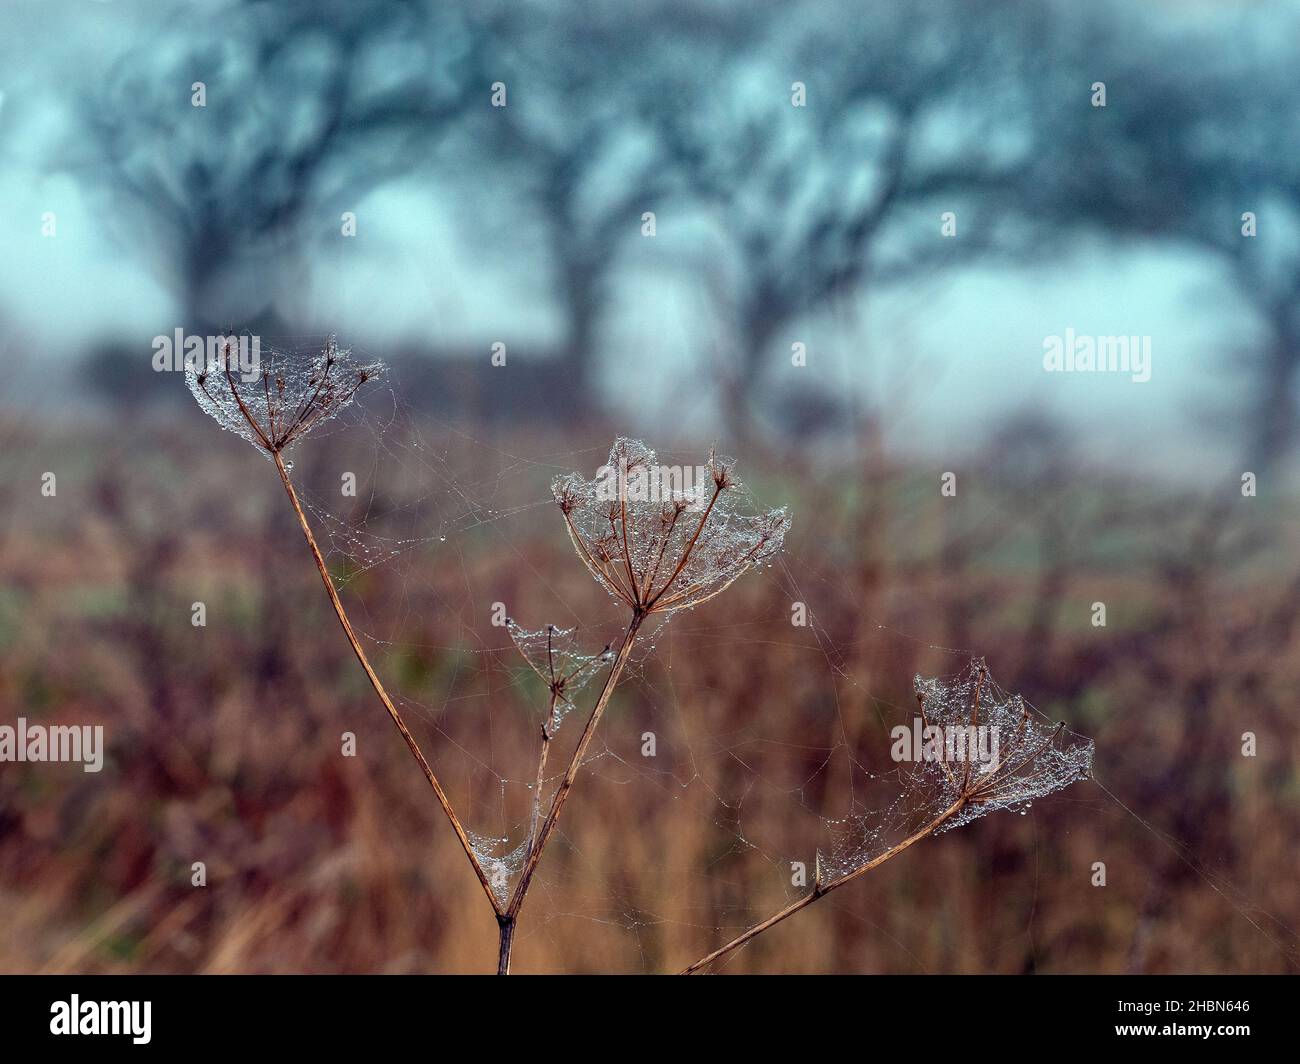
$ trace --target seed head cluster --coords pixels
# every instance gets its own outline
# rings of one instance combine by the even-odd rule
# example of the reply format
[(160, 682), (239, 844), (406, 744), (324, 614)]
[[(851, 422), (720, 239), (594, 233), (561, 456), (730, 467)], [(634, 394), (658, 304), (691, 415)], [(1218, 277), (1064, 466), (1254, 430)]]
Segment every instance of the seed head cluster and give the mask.
[(233, 343), (227, 340), (214, 360), (187, 367), (186, 380), (199, 405), (221, 425), (270, 455), (280, 453), (349, 406), (363, 385), (384, 375), (383, 363), (357, 363), (348, 349), (340, 349), (332, 336), (321, 351), (303, 357), (275, 351), (264, 354), (259, 376), (250, 382), (240, 375)]
[(1024, 809), (1037, 798), (1044, 797), (1091, 775), (1094, 747), (1092, 741), (1067, 732), (1063, 723), (1051, 723), (1030, 707), (1022, 696), (1005, 693), (994, 682), (983, 659), (976, 658), (961, 674), (950, 678), (915, 678), (914, 686), (923, 723), (948, 732), (956, 728), (982, 727), (997, 733), (999, 751), (995, 763), (977, 767), (970, 762), (952, 763), (941, 760), (922, 764), (920, 771), (931, 775), (937, 787), (935, 803), (946, 806), (960, 797), (966, 801), (960, 812), (947, 827), (956, 827), (998, 809)]
[(691, 490), (666, 490), (649, 497), (626, 490), (626, 480), (655, 473), (659, 468), (655, 452), (639, 441), (619, 437), (612, 446), (606, 468), (625, 471), (627, 475), (613, 499), (599, 479), (588, 480), (574, 472), (556, 479), (551, 487), (577, 554), (597, 582), (640, 616), (668, 613), (697, 606), (717, 595), (747, 571), (769, 563), (781, 549), (791, 519), (785, 509), (749, 513), (748, 496), (734, 474), (734, 462), (711, 453), (705, 467), (707, 480)]

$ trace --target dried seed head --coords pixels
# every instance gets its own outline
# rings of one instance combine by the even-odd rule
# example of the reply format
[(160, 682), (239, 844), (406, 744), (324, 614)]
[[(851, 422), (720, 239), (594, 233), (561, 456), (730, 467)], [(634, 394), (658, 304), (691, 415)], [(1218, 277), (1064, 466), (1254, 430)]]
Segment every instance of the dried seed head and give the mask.
[[(918, 771), (929, 776), (938, 789), (935, 802), (948, 805), (963, 795), (968, 802), (949, 826), (958, 826), (998, 809), (1025, 809), (1033, 800), (1090, 777), (1094, 747), (1091, 741), (1066, 732), (1063, 722), (1050, 722), (1029, 709), (1022, 696), (1005, 693), (993, 682), (983, 659), (972, 659), (967, 670), (955, 677), (944, 679), (915, 677), (914, 686), (927, 726), (938, 728), (945, 738), (945, 759), (923, 761)], [(963, 759), (952, 756), (959, 745), (969, 755)]]
[(551, 722), (556, 726), (573, 705), (572, 700), (614, 656), (608, 645), (597, 654), (584, 654), (576, 648), (576, 629), (562, 629), (550, 623), (540, 630), (523, 629), (511, 619), (507, 619), (507, 630), (516, 648), (534, 673), (541, 678), (556, 699)]
[(566, 515), (570, 514), (577, 505), (577, 497), (568, 484), (558, 479), (552, 484), (553, 493), (562, 513)]
[(997, 810), (1025, 811), (1032, 802), (1091, 776), (1094, 743), (1039, 715), (1021, 696), (1007, 693), (998, 686), (981, 659), (975, 659), (955, 677), (914, 679), (919, 717), (891, 732), (891, 754), (898, 763), (897, 781), (904, 790), (892, 792), (887, 806), (853, 813), (832, 823), (831, 848), (822, 854), (826, 875), (833, 881), (879, 857), (906, 836), (944, 816), (938, 831), (952, 830)]
[(590, 482), (575, 472), (556, 479), (552, 487), (577, 553), (595, 579), (614, 596), (639, 613), (669, 613), (700, 604), (719, 593), (746, 571), (767, 563), (781, 550), (790, 515), (783, 509), (756, 513), (747, 512), (749, 500), (732, 472), (733, 464), (714, 455), (701, 467), (664, 466), (658, 462), (655, 452), (639, 441), (620, 437), (614, 441), (607, 463)]
[(715, 449), (711, 450), (707, 467), (716, 488), (720, 491), (733, 487), (735, 482), (732, 473), (734, 465), (727, 459), (719, 459)]
[(269, 455), (281, 452), (342, 411), (352, 402), (361, 386), (383, 375), (382, 363), (356, 364), (347, 349), (340, 349), (332, 336), (321, 351), (303, 355), (274, 350), (261, 352), (262, 367), (258, 379), (246, 380), (235, 360), (233, 343), (227, 338), (214, 360), (186, 367), (187, 384), (201, 407), (225, 429), (233, 431)]

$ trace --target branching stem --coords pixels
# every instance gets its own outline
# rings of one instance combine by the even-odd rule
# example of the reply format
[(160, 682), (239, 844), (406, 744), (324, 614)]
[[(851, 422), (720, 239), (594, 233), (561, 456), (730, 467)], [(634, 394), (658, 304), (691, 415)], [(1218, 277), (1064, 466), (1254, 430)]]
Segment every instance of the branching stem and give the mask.
[(642, 611), (634, 611), (632, 619), (619, 646), (609, 672), (568, 766), (563, 775), (546, 817), (538, 831), (531, 847), (518, 883), (507, 907), (504, 915), (512, 921), (517, 916), (523, 904), (534, 873), (545, 847), (554, 831), (587, 749), (624, 668), (636, 636), (646, 616)]

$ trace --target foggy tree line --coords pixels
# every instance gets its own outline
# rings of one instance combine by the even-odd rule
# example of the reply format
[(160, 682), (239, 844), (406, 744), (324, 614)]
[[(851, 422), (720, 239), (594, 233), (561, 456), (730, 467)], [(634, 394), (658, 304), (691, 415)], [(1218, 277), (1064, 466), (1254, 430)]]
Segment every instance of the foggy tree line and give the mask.
[[(748, 436), (773, 367), (787, 361), (799, 319), (842, 312), (871, 291), (933, 278), (972, 262), (1031, 262), (1049, 235), (1089, 232), (1120, 240), (1189, 244), (1224, 268), (1227, 300), (1242, 300), (1259, 327), (1230, 354), (1232, 369), (1251, 383), (1240, 421), (1250, 456), (1264, 466), (1290, 446), (1300, 343), (1300, 172), (1293, 150), (1298, 119), (1286, 96), (1292, 48), (1226, 47), (1213, 31), (1155, 29), (1138, 12), (1109, 4), (1087, 12), (1025, 0), (923, 0), (915, 4), (705, 4), (660, 0), (637, 5), (513, 6), (250, 1), (207, 18), (167, 24), (117, 61), (108, 83), (78, 101), (79, 133), (62, 160), (109, 203), (119, 238), (147, 257), (190, 330), (217, 330), (232, 322), (284, 329), (321, 324), (295, 321), (293, 293), (342, 212), (394, 177), (453, 173), (476, 203), (534, 226), (560, 334), (546, 364), (584, 395), (595, 385), (621, 264), (643, 232), (644, 211), (690, 221), (700, 254), (674, 266), (696, 274), (719, 322), (717, 350), (693, 353), (708, 368), (732, 433)], [(469, 243), (484, 236), (475, 211), (456, 210), (456, 228)], [(430, 199), (451, 204), (458, 191), (430, 179)], [(206, 83), (205, 107), (192, 107), (192, 83)]]

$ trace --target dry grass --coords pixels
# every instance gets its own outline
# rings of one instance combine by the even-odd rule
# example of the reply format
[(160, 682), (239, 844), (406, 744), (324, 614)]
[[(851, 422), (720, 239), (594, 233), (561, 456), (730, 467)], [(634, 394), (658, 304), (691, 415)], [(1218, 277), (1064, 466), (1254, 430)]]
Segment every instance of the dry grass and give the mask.
[[(1151, 825), (1144, 826), (1089, 784), (1022, 817), (991, 818), (928, 843), (924, 857), (892, 862), (728, 957), (726, 971), (1293, 971), (1297, 902), (1288, 877), (1300, 824), (1297, 797), (1295, 575), (1286, 568), (1288, 515), (1275, 510), (1244, 531), (1283, 549), (1231, 550), (1241, 531), (1230, 523), (1215, 551), (1192, 545), (1191, 521), (1153, 519), (1150, 488), (1113, 486), (1106, 527), (1091, 525), (1083, 498), (1080, 539), (1098, 548), (1075, 557), (1065, 582), (1044, 589), (1031, 545), (1036, 510), (1021, 492), (954, 520), (914, 487), (908, 470), (875, 468), (849, 484), (794, 477), (762, 492), (821, 518), (817, 529), (796, 525), (787, 553), (817, 611), (836, 667), (790, 638), (788, 596), (774, 580), (754, 580), (669, 627), (637, 682), (623, 685), (601, 728), (605, 747), (630, 753), (649, 727), (677, 779), (701, 769), (723, 795), (740, 781), (731, 754), (748, 734), (768, 740), (772, 770), (817, 780), (805, 798), (818, 815), (836, 812), (837, 781), (814, 771), (846, 720), (862, 723), (850, 740), (867, 757), (883, 740), (872, 704), (906, 705), (912, 671), (932, 671), (933, 653), (896, 630), (950, 645), (964, 628), (1008, 681), (1098, 740), (1100, 781)], [(455, 858), (417, 774), (401, 770), (401, 755), (306, 572), (288, 514), (255, 455), (214, 460), (212, 435), (157, 428), (145, 442), (87, 430), (44, 439), (41, 458), (66, 447), (59, 503), (73, 508), (9, 507), (0, 557), (0, 695), (6, 714), (106, 724), (111, 760), (97, 779), (72, 767), (9, 766), (0, 776), (0, 893), (10, 918), (0, 957), (4, 971), (480, 971), (495, 928), (474, 874)], [(540, 872), (512, 959), (529, 971), (676, 970), (785, 904), (784, 886), (732, 847), (731, 825), (704, 788), (681, 789), (604, 764), (587, 775)], [(497, 771), (521, 778), (537, 763), (536, 719), (482, 668), (456, 691), (491, 713), (438, 711), (467, 631), (492, 636), (465, 585), (500, 587), (518, 616), (553, 616), (556, 592), (602, 617), (601, 599), (555, 534), (519, 524), (506, 562), (494, 537), (462, 539), (455, 566), (377, 567), (343, 593), (368, 633), (385, 636), (374, 667), (428, 710), (409, 722), (467, 820), (483, 816), (490, 801), (454, 749), (472, 745)], [(760, 795), (747, 810), (747, 831), (778, 838), (790, 804)], [(1105, 637), (1072, 618), (1097, 596), (1112, 603)], [(561, 452), (592, 440), (500, 440), (505, 451)], [(1042, 593), (1060, 607), (1046, 648), (1032, 628)], [(202, 597), (218, 619), (199, 637), (188, 626), (189, 604)], [(1259, 758), (1238, 756), (1241, 731), (1262, 736)], [(189, 864), (208, 862), (209, 888), (189, 887)], [(338, 757), (341, 731), (357, 733), (360, 756)], [(35, 480), (11, 460), (5, 491)], [(1105, 859), (1110, 885), (1092, 888), (1088, 869)], [(554, 589), (536, 585), (535, 572), (557, 574)], [(325, 459), (345, 436), (319, 441)]]

